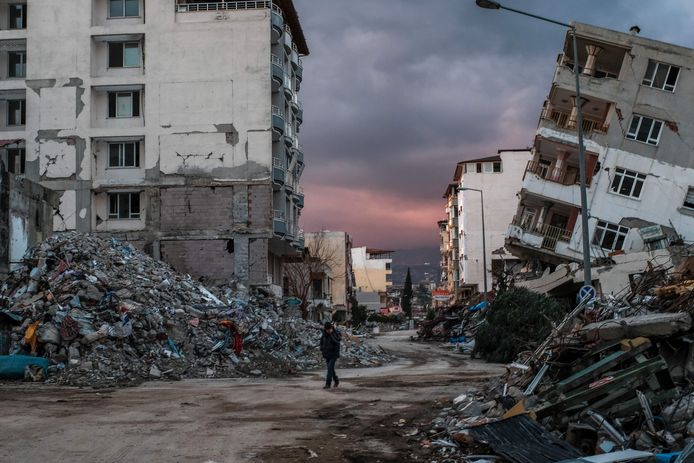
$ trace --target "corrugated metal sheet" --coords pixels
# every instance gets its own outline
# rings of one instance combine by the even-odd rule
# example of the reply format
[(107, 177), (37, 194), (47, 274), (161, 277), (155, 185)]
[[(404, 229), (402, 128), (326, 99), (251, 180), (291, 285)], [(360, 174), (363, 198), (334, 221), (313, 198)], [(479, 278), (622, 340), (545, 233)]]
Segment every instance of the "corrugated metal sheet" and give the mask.
[(497, 453), (514, 463), (553, 463), (582, 456), (579, 451), (564, 441), (558, 439), (526, 415), (519, 415), (511, 418), (467, 429), (475, 440), (486, 443)]

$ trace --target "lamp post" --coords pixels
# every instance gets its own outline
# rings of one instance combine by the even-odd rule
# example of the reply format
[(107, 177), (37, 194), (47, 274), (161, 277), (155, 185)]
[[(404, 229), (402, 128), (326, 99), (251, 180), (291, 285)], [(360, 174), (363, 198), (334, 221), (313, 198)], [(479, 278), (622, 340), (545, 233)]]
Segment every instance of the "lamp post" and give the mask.
[(488, 296), (487, 273), (486, 235), (485, 230), (484, 206), (483, 199), (483, 191), (480, 189), (471, 188), (467, 187), (462, 187), (457, 190), (460, 191), (474, 191), (480, 193), (481, 205), (482, 236), (483, 256), (483, 267), (484, 289), (484, 299), (487, 300)]
[(589, 214), (587, 201), (586, 182), (586, 174), (584, 140), (579, 75), (577, 38), (576, 27), (572, 25), (501, 5), (500, 3), (492, 0), (476, 0), (476, 4), (481, 8), (497, 10), (502, 9), (517, 13), (547, 22), (569, 28), (571, 30), (574, 61), (575, 86), (576, 98), (577, 128), (578, 134), (580, 190), (583, 258), (584, 276), (584, 286), (590, 286), (592, 282), (591, 271), (590, 246), (588, 228), (588, 218)]

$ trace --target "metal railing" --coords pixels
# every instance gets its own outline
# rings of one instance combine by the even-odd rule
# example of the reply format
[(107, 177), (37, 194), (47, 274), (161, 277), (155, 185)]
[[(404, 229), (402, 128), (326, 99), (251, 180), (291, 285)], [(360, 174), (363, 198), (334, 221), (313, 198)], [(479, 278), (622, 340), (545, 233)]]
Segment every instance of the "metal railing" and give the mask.
[(543, 224), (539, 232), (543, 238), (541, 245), (542, 248), (552, 250), (552, 251), (556, 249), (557, 242), (561, 241), (568, 242), (571, 236), (571, 232), (563, 228), (558, 227), (547, 224)]
[(301, 57), (298, 58), (298, 63), (299, 67), (303, 67), (303, 61)]
[(271, 60), (272, 64), (276, 65), (284, 69), (284, 64), (283, 59), (274, 54), (271, 55)]
[(286, 219), (285, 212), (281, 210), (273, 210), (273, 219), (278, 220), (285, 221)]
[[(567, 112), (561, 111), (554, 109), (549, 110), (545, 109), (542, 114), (542, 119), (553, 121), (558, 128), (573, 130), (576, 130), (576, 121), (571, 119), (571, 114)], [(583, 119), (583, 132), (587, 134), (595, 132), (602, 133), (606, 133), (610, 125), (608, 125), (598, 121), (584, 118)]]
[(279, 167), (277, 168), (285, 169), (285, 163), (280, 159), (276, 157), (273, 157), (273, 167)]
[(545, 180), (565, 185), (570, 185), (577, 184), (579, 181), (577, 175), (578, 167), (574, 168), (568, 165), (566, 170), (562, 169), (552, 168), (548, 165), (537, 161), (528, 161), (526, 168), (526, 172), (532, 173)]
[[(274, 11), (275, 9), (270, 0), (260, 0), (256, 1), (226, 1), (210, 3), (176, 3), (176, 11), (180, 13), (185, 12), (213, 11), (228, 10), (239, 10), (260, 9), (271, 8), (272, 5)], [(277, 7), (277, 11), (281, 14), (281, 10)]]
[(284, 85), (285, 89), (287, 89), (293, 92), (293, 89), (291, 84), (291, 80), (288, 74), (285, 73), (284, 76)]
[(278, 14), (282, 17), (283, 17), (283, 12), (277, 5), (273, 3), (271, 6), (272, 11)]
[(277, 106), (273, 105), (272, 106), (272, 115), (277, 116), (284, 117), (284, 114), (282, 109)]

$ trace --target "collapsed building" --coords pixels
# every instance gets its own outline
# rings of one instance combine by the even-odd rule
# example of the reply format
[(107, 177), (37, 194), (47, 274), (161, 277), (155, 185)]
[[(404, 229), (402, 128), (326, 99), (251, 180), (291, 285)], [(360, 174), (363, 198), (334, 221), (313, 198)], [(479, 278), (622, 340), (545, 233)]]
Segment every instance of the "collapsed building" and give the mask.
[(70, 2), (26, 1), (0, 5), (0, 24), (10, 26), (0, 32), (0, 57), (8, 64), (0, 82), (0, 111), (5, 139), (16, 140), (20, 175), (56, 192), (58, 199), (52, 230), (101, 233), (125, 238), (157, 259), (163, 259), (179, 270), (212, 281), (237, 281), (282, 292), (282, 257), (303, 248), (303, 235), (297, 224), (305, 200), (300, 184), (305, 159), (297, 137), (304, 114), (298, 96), (303, 76), (302, 56), (309, 52), (292, 0), (258, 1), (79, 0)]

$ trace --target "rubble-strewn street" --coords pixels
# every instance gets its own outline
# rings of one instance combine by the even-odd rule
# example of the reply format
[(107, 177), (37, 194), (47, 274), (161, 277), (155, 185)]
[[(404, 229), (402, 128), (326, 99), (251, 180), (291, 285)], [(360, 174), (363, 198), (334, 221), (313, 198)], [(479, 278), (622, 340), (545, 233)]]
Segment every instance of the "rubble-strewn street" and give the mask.
[(369, 341), (396, 353), (402, 359), (390, 365), (376, 368), (345, 370), (337, 369), (342, 381), (338, 389), (323, 391), (323, 373), (310, 373), (286, 378), (264, 379), (187, 380), (175, 382), (150, 382), (134, 388), (93, 390), (18, 383), (0, 386), (0, 407), (3, 411), (0, 421), (0, 461), (43, 462), (135, 462), (290, 462), (313, 461), (340, 462), (390, 462), (427, 461), (425, 456), (431, 449), (421, 449), (418, 434), (426, 432), (432, 418), (452, 395), (467, 391), (471, 392), (490, 377), (500, 375), (504, 370), (495, 365), (466, 361), (459, 355), (447, 353), (437, 346), (410, 342), (411, 332), (394, 332)]

